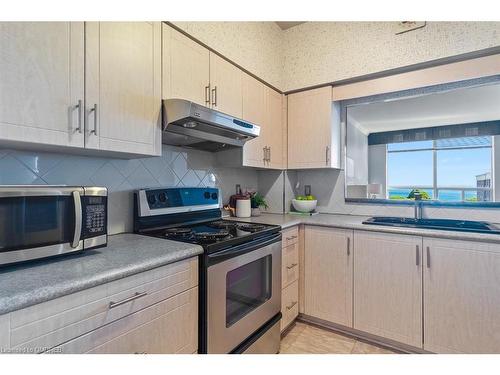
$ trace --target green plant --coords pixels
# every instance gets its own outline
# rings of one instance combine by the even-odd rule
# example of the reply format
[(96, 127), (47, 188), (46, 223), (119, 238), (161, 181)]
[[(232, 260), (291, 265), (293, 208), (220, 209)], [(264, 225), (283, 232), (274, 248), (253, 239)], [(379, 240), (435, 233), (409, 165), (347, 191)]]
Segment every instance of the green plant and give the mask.
[(413, 189), (409, 194), (407, 198), (410, 199), (415, 199), (415, 194), (418, 193), (421, 195), (421, 199), (424, 200), (429, 200), (431, 199), (428, 193), (425, 191), (417, 189)]
[(262, 195), (257, 192), (255, 192), (251, 197), (251, 207), (254, 208), (264, 207), (266, 209), (269, 207), (266, 201)]

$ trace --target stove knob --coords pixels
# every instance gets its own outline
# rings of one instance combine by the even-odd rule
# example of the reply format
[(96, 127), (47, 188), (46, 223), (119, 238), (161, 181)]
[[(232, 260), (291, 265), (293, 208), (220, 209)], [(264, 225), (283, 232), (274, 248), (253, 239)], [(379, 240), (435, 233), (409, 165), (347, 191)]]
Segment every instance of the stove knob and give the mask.
[(166, 202), (167, 198), (166, 194), (163, 192), (158, 195), (159, 201), (163, 203)]
[(151, 195), (148, 195), (147, 199), (150, 204), (155, 204), (156, 202), (156, 196), (153, 194), (149, 194)]
[(206, 191), (204, 194), (204, 198), (206, 199), (210, 199), (210, 192)]
[(214, 192), (214, 193), (211, 194), (211, 197), (213, 200), (217, 200), (218, 198), (218, 194)]

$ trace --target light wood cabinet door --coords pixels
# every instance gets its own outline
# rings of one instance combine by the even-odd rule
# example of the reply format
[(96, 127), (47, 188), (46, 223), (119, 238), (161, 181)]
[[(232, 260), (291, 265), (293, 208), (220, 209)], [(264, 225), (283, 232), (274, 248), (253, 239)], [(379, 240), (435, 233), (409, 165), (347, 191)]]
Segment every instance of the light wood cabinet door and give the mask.
[(210, 68), (209, 50), (167, 25), (163, 23), (163, 50), (162, 67), (163, 89), (162, 99), (178, 98), (189, 100), (201, 105), (209, 105)]
[(284, 169), (283, 156), (283, 134), (282, 111), (282, 105), (283, 95), (270, 88), (266, 88), (266, 129), (265, 133), (267, 146), (269, 147), (267, 167), (273, 169)]
[(424, 238), (425, 259), (424, 264), (424, 350), (440, 353), (500, 353), (500, 245), (494, 244), (460, 241), (453, 240)]
[(325, 87), (306, 91), (288, 95), (288, 168), (293, 169), (316, 168), (324, 168), (337, 167), (332, 164), (332, 88), (329, 86)]
[(84, 147), (83, 121), (84, 77), (84, 24), (80, 22), (0, 22), (0, 141), (16, 141), (76, 147)]
[(298, 315), (298, 294), (299, 290), (298, 286), (298, 282), (297, 280), (282, 290), (282, 302), (281, 307), (282, 317), (280, 325), (281, 327), (280, 329), (282, 333), (295, 319)]
[(210, 52), (210, 68), (211, 106), (212, 108), (227, 114), (234, 116), (238, 118), (242, 118), (242, 80), (243, 72), (235, 66), (214, 53)]
[(354, 328), (369, 333), (417, 347), (422, 347), (422, 237), (359, 231), (354, 231)]
[(160, 129), (161, 111), (161, 24), (157, 22), (91, 22), (86, 24), (86, 109), (85, 114), (86, 134), (86, 147), (96, 149), (142, 155), (159, 155), (161, 151), (161, 133)]
[(260, 126), (260, 135), (256, 138), (250, 141), (246, 142), (243, 148), (243, 166), (262, 167), (266, 166), (264, 147), (267, 147), (267, 133), (269, 129), (266, 110), (266, 86), (256, 79), (247, 74), (242, 73), (242, 118), (259, 126)]
[(305, 291), (304, 304), (304, 314), (346, 326), (352, 327), (352, 282), (353, 262), (352, 241), (352, 231), (348, 230), (309, 226), (305, 226), (304, 275), (304, 287)]

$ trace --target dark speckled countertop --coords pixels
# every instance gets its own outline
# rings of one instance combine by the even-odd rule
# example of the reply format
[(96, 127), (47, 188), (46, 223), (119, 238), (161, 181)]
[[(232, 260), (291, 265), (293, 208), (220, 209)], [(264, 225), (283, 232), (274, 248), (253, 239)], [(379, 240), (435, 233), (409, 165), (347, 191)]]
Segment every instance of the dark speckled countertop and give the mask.
[(87, 251), (80, 254), (28, 263), (23, 265), (5, 266), (0, 269), (0, 315), (26, 307), (135, 274), (201, 254), (204, 250), (200, 246), (150, 237), (133, 234), (119, 234), (108, 237), (108, 247)]

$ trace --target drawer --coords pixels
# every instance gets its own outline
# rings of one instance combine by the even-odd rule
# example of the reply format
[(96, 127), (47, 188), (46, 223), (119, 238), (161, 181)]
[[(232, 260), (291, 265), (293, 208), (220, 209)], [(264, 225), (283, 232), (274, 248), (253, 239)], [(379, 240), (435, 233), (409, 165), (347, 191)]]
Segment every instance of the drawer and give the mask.
[(282, 249), (282, 288), (286, 287), (299, 278), (299, 244), (295, 243)]
[(294, 320), (298, 315), (298, 281), (295, 281), (284, 289), (283, 288), (282, 295), (282, 309), (281, 331), (287, 328)]
[(11, 313), (10, 344), (12, 348), (36, 348), (36, 352), (44, 351), (86, 333), (192, 288), (198, 284), (198, 261), (196, 257), (164, 266), (105, 284), (30, 307)]
[(298, 237), (299, 239), (298, 232), (298, 226), (294, 226), (294, 227), (289, 228), (282, 231), (282, 245), (283, 247), (287, 247), (293, 244), (298, 243)]
[(138, 353), (169, 354), (182, 353), (191, 354), (197, 350), (198, 334), (198, 287), (191, 289), (145, 309), (134, 313), (52, 349), (48, 353), (78, 354), (82, 353), (103, 354), (129, 354)]

